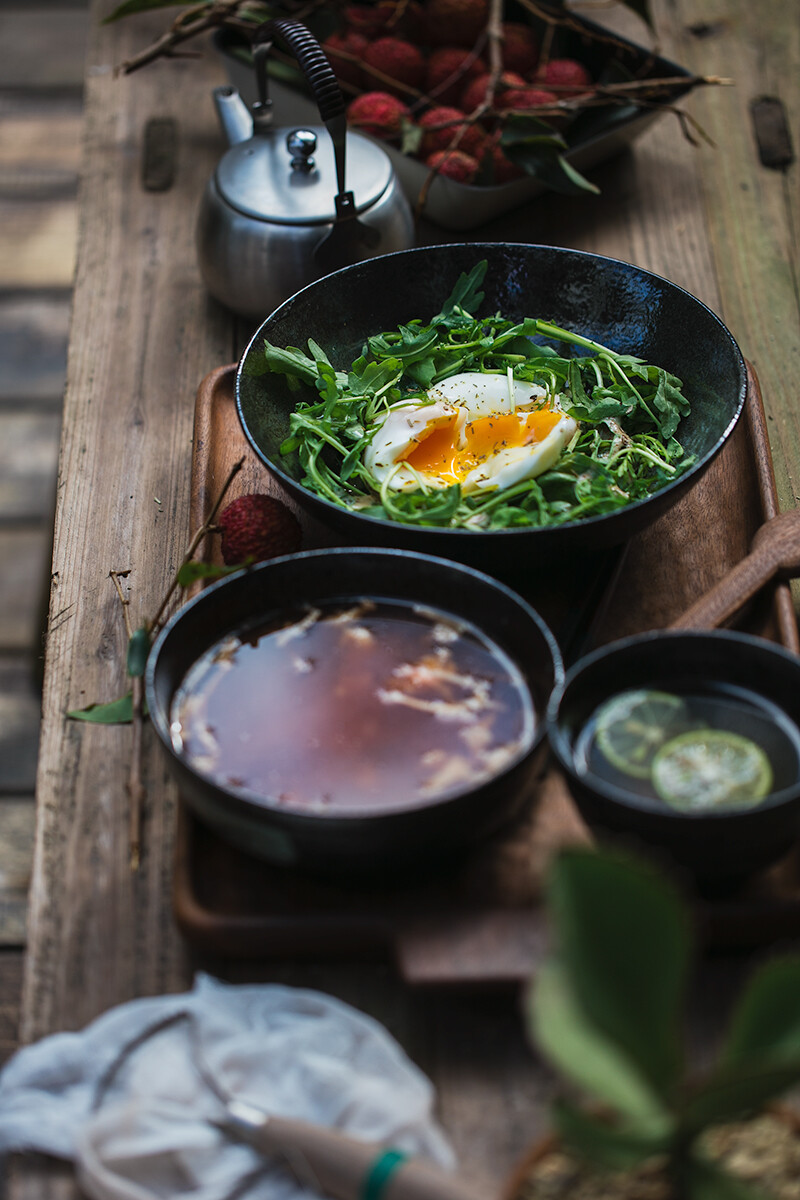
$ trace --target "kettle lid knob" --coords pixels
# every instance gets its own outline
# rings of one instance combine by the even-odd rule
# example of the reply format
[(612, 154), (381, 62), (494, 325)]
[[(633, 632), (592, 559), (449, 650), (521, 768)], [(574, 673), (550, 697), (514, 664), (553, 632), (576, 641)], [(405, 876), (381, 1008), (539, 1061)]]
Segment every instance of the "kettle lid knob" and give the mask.
[(308, 174), (316, 165), (312, 156), (317, 148), (317, 136), (312, 130), (304, 129), (295, 129), (288, 133), (286, 139), (286, 146), (292, 156), (291, 167), (295, 170)]

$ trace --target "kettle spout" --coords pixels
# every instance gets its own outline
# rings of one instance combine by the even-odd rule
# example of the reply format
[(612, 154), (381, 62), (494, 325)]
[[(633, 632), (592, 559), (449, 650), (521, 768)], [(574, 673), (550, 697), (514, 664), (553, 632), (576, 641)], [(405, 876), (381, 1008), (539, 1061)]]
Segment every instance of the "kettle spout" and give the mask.
[(223, 132), (228, 142), (232, 146), (250, 139), (253, 135), (253, 119), (247, 107), (236, 90), (228, 85), (213, 89), (213, 98), (218, 118)]

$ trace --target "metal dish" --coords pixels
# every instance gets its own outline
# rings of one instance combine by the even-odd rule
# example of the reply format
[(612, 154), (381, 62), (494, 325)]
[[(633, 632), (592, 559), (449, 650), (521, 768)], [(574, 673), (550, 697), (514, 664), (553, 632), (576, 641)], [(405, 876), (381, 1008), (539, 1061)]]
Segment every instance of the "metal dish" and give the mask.
[[(353, 543), (387, 545), (448, 557), (492, 570), (523, 563), (532, 571), (548, 566), (558, 555), (620, 544), (666, 511), (702, 474), (730, 434), (743, 408), (747, 376), (741, 353), (726, 326), (700, 301), (665, 279), (619, 260), (562, 248), (508, 243), (469, 243), (420, 248), (372, 259), (320, 279), (289, 299), (267, 318), (246, 349), (236, 377), (236, 402), (244, 430), (258, 457), (278, 478), (304, 510)], [(279, 448), (289, 433), (289, 417), (303, 392), (289, 389), (283, 376), (256, 374), (264, 338), (280, 346), (305, 347), (310, 337), (326, 349), (335, 367), (345, 369), (359, 353), (367, 336), (437, 312), (459, 277), (482, 259), (488, 260), (483, 313), (501, 312), (505, 317), (543, 316), (617, 350), (629, 352), (667, 369), (683, 379), (693, 409), (678, 431), (687, 451), (698, 456), (694, 466), (659, 492), (610, 514), (550, 527), (486, 531), (419, 527), (362, 516), (323, 499), (301, 485), (302, 470), (295, 456), (282, 456)], [(308, 387), (304, 395), (317, 398)]]
[[(342, 877), (400, 870), (407, 874), (458, 855), (515, 817), (532, 798), (544, 745), (544, 714), (551, 691), (563, 676), (561, 656), (553, 636), (538, 614), (512, 591), (481, 573), (446, 561), (390, 550), (334, 549), (278, 558), (213, 584), (178, 612), (158, 638), (147, 665), (146, 690), (149, 712), (183, 796), (204, 823), (233, 845), (272, 862)], [(503, 770), (482, 783), (389, 810), (380, 807), (327, 813), (300, 812), (253, 795), (242, 788), (222, 787), (194, 770), (173, 749), (170, 726), (171, 700), (191, 666), (224, 636), (286, 612), (298, 604), (368, 598), (428, 605), (477, 627), (509, 655), (522, 672), (537, 718), (532, 743)]]
[[(585, 63), (595, 80), (617, 81), (674, 78), (674, 87), (640, 107), (632, 102), (615, 107), (588, 109), (578, 116), (566, 135), (568, 147), (564, 158), (582, 173), (626, 150), (670, 106), (693, 88), (692, 75), (683, 67), (571, 11), (568, 25), (556, 25), (550, 57), (573, 57)], [(446, 229), (465, 232), (525, 203), (547, 190), (544, 184), (530, 175), (508, 183), (478, 187), (438, 176), (431, 183), (422, 212), (425, 218)], [(283, 81), (292, 71), (281, 63), (282, 76), (269, 85), (275, 119), (280, 124), (314, 123), (318, 113), (297, 72), (295, 85)], [(226, 29), (216, 31), (213, 41), (225, 64), (230, 81), (250, 105), (257, 100), (254, 71), (248, 63), (242, 41)], [(410, 203), (416, 204), (430, 173), (423, 163), (381, 140), (380, 145), (389, 155)], [(529, 21), (541, 38), (548, 27), (523, 10), (507, 19)]]

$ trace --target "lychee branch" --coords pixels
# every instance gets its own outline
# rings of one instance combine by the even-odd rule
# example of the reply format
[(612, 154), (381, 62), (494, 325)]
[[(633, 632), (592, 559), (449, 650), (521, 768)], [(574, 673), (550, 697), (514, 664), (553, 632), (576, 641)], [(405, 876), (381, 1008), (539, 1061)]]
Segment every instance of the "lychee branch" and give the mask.
[(152, 638), (159, 632), (163, 622), (164, 615), (174, 594), (181, 586), (180, 578), (182, 569), (192, 560), (198, 548), (207, 535), (212, 531), (217, 513), (235, 477), (243, 467), (245, 460), (243, 456), (233, 466), (220, 493), (203, 525), (196, 531), (184, 556), (154, 617), (147, 625), (148, 632)]
[[(193, 559), (198, 547), (213, 527), (216, 515), (233, 480), (245, 462), (243, 456), (233, 466), (219, 495), (203, 525), (196, 531), (154, 618), (144, 623), (140, 630), (133, 631), (130, 618), (130, 600), (123, 592), (120, 581), (128, 575), (130, 571), (110, 571), (109, 575), (117, 592), (122, 608), (128, 647), (128, 669), (131, 676), (132, 726), (132, 748), (127, 788), (128, 794), (129, 862), (131, 871), (138, 871), (141, 859), (141, 844), (142, 818), (145, 796), (142, 772), (143, 727), (145, 718), (143, 664), (153, 638), (159, 630), (165, 613), (172, 597), (180, 585), (179, 580), (180, 570)], [(138, 652), (142, 662), (135, 666), (130, 664)]]

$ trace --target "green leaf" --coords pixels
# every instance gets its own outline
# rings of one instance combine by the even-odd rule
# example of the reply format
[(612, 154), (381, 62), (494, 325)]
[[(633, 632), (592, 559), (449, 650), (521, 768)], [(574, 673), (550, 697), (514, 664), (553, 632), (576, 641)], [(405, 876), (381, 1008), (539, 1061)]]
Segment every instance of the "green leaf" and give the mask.
[(532, 990), (528, 1011), (529, 1026), (536, 1047), (569, 1078), (597, 1100), (611, 1105), (624, 1116), (626, 1125), (646, 1137), (660, 1137), (670, 1131), (671, 1119), (646, 1077), (630, 1058), (593, 1025), (577, 1002), (568, 973), (560, 963), (550, 962), (540, 968)]
[(133, 710), (132, 693), (128, 692), (127, 694), (114, 701), (103, 704), (92, 704), (83, 709), (68, 711), (67, 716), (72, 719), (91, 723), (106, 724), (121, 724), (130, 723), (133, 718)]
[(185, 589), (190, 587), (199, 579), (211, 580), (223, 577), (242, 569), (245, 564), (241, 564), (234, 566), (227, 566), (217, 565), (196, 561), (192, 561), (182, 565), (177, 576), (177, 580), (180, 587)]
[(683, 1105), (680, 1117), (680, 1126), (692, 1135), (711, 1125), (742, 1118), (762, 1108), (765, 1103), (781, 1094), (800, 1080), (800, 1055), (793, 1060), (752, 1062), (747, 1064), (721, 1066), (699, 1084)]
[(149, 630), (146, 625), (136, 630), (129, 640), (127, 652), (127, 674), (134, 678), (143, 676), (151, 645), (151, 639)]
[(462, 273), (451, 294), (445, 302), (440, 313), (431, 320), (431, 325), (446, 324), (458, 310), (462, 310), (470, 314), (479, 308), (485, 294), (479, 290), (488, 268), (488, 262), (484, 259), (477, 263), (468, 274)]
[(599, 195), (599, 189), (582, 175), (575, 167), (568, 163), (564, 155), (567, 145), (563, 138), (544, 121), (534, 116), (513, 115), (507, 119), (500, 141), (503, 151), (510, 160), (552, 190), (562, 194), (575, 195), (588, 191)]
[(792, 956), (775, 959), (762, 965), (751, 978), (736, 1006), (721, 1058), (723, 1063), (734, 1064), (759, 1057), (767, 1057), (773, 1062), (777, 1059), (800, 1059), (800, 957)]
[(687, 1164), (686, 1179), (686, 1200), (769, 1200), (767, 1194), (732, 1176), (717, 1165), (698, 1155), (690, 1158)]
[(110, 15), (103, 19), (102, 24), (106, 24), (114, 22), (125, 17), (155, 9), (170, 7), (177, 7), (185, 3), (185, 0), (125, 0), (125, 2), (119, 5)]
[(624, 1126), (613, 1126), (562, 1100), (553, 1105), (553, 1119), (556, 1128), (566, 1143), (574, 1149), (584, 1159), (611, 1170), (626, 1170), (651, 1157), (665, 1152), (669, 1142), (668, 1134), (660, 1137), (644, 1134)]
[(663, 1096), (674, 1084), (681, 1066), (680, 1020), (691, 945), (688, 915), (674, 890), (647, 865), (610, 854), (575, 849), (563, 852), (554, 862), (548, 889), (550, 913), (556, 927), (561, 956), (575, 1000), (589, 1022), (625, 1054)]

